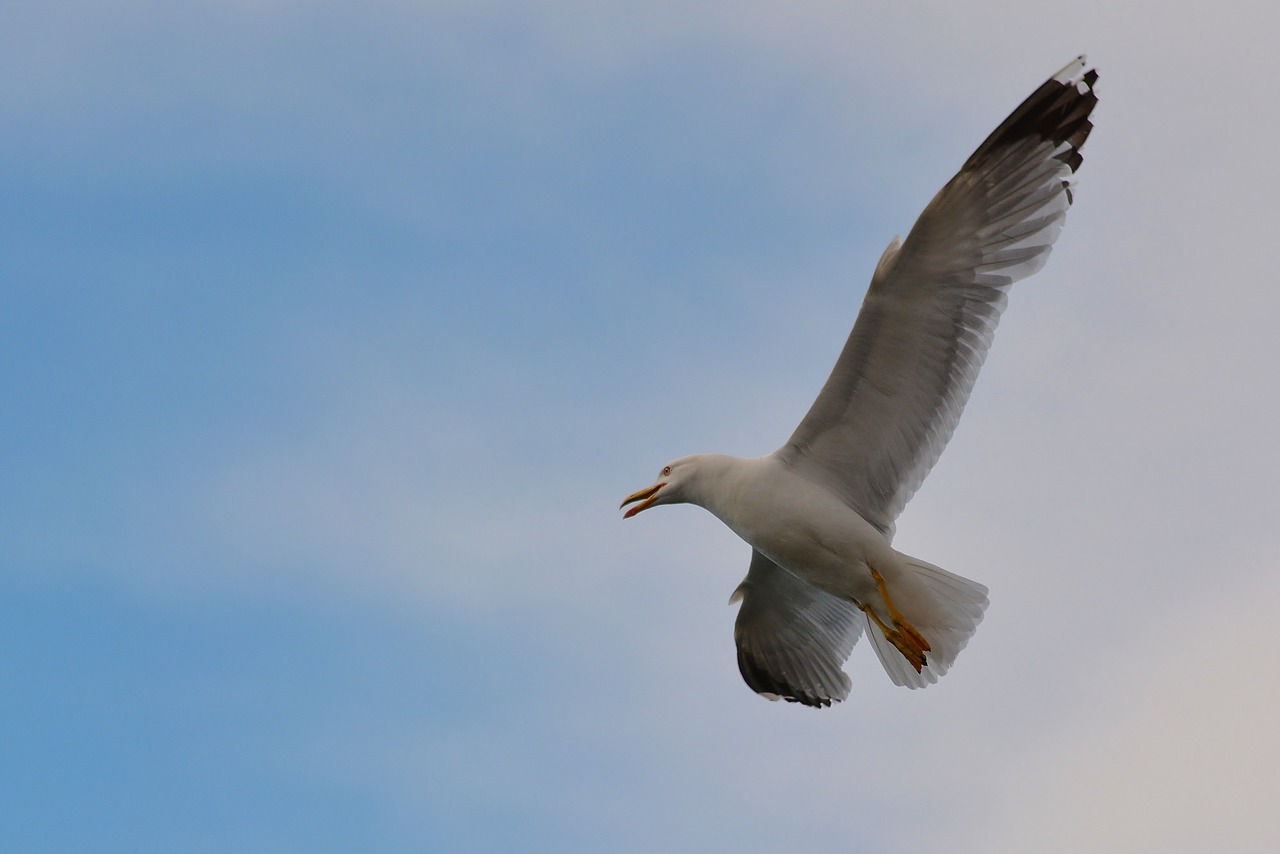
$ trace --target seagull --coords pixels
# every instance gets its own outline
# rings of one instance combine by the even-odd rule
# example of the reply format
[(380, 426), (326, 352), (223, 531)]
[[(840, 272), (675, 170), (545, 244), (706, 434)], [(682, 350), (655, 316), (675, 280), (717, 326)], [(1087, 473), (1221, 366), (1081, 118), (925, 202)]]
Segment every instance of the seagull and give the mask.
[(657, 505), (688, 503), (706, 508), (753, 548), (747, 574), (729, 601), (740, 603), (734, 633), (740, 672), (747, 685), (762, 696), (823, 708), (848, 697), (851, 682), (842, 668), (864, 629), (888, 677), (898, 686), (924, 688), (947, 672), (976, 629), (988, 604), (986, 587), (892, 548), (896, 518), (936, 462), (957, 425), (1006, 304), (1008, 287), (1043, 267), (1073, 201), (1072, 177), (1082, 163), (1081, 147), (1091, 131), (1097, 73), (1081, 55), (1044, 83), (1007, 117), (928, 204), (903, 242), (894, 237), (878, 262), (851, 333), (818, 397), (785, 445), (767, 456), (748, 458), (699, 453), (664, 465), (654, 483), (624, 498), (625, 519)]

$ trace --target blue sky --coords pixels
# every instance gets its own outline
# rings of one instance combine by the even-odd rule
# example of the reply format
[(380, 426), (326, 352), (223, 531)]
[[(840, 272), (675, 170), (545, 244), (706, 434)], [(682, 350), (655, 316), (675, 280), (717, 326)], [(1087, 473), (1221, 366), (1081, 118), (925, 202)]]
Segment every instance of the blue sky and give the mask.
[[(1280, 691), (1264, 660), (1275, 640), (1274, 424), (1280, 408), (1263, 381), (1275, 360), (1273, 111), (1275, 13), (1259, 4), (1160, 13), (1137, 3), (924, 5), (833, 4), (335, 3), (53, 4), (10, 12), (0, 48), (0, 671), (9, 687), (0, 701), (0, 848), (25, 851), (778, 850), (803, 839), (810, 851), (1269, 851), (1280, 744), (1271, 722)], [(1081, 50), (1099, 66), (1101, 102), (1069, 222), (1047, 269), (1017, 289), (958, 435), (899, 524), (898, 546), (992, 587), (989, 616), (951, 675), (925, 692), (895, 690), (865, 647), (854, 649), (850, 701), (823, 713), (758, 699), (739, 682), (725, 601), (746, 568), (746, 548), (704, 513), (668, 509), (622, 523), (616, 502), (684, 452), (767, 453), (786, 437), (827, 375), (879, 253), (1017, 101)]]

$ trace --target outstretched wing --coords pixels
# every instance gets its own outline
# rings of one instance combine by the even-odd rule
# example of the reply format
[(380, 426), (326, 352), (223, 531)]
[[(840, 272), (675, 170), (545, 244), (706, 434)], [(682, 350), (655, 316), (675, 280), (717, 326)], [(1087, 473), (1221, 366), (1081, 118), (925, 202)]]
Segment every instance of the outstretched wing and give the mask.
[(759, 694), (812, 706), (828, 706), (849, 696), (850, 682), (842, 668), (859, 637), (866, 619), (854, 604), (831, 595), (791, 574), (754, 549), (748, 573), (729, 601), (742, 600), (734, 631), (740, 671), (748, 686)]
[(1092, 89), (1098, 77), (1081, 56), (1040, 87), (995, 130), (927, 206), (900, 247), (895, 239), (878, 264), (854, 327), (825, 386), (789, 441), (775, 453), (801, 474), (828, 487), (890, 538), (897, 516), (931, 469), (953, 432), (987, 352), (1011, 284), (1043, 267), (1073, 199), (1069, 179), (1083, 160), (1079, 150), (1093, 127), (1088, 117), (1098, 101)]

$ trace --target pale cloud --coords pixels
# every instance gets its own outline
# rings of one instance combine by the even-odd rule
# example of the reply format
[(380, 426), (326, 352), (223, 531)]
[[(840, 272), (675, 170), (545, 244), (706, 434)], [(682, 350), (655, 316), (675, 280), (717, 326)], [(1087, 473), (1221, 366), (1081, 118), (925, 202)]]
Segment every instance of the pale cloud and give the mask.
[[(1143, 615), (1139, 637), (1117, 638), (1092, 678), (1093, 689), (1081, 697), (1071, 719), (1028, 753), (1000, 765), (1005, 786), (997, 808), (986, 815), (985, 841), (970, 850), (1007, 850), (1133, 852), (1265, 851), (1276, 841), (1272, 804), (1280, 779), (1280, 737), (1266, 719), (1280, 700), (1280, 684), (1268, 674), (1264, 658), (1276, 639), (1272, 607), (1280, 591), (1274, 581), (1257, 579), (1278, 557), (1273, 551), (1240, 568), (1255, 580), (1202, 585), (1195, 603)], [(1205, 580), (1220, 577), (1210, 569)]]

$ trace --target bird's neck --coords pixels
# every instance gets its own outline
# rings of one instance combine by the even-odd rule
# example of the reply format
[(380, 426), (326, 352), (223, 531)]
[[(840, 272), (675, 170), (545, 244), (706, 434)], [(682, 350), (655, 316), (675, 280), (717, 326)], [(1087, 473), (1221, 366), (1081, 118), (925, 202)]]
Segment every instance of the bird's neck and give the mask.
[(698, 476), (687, 492), (687, 497), (690, 502), (702, 507), (732, 526), (731, 516), (733, 507), (737, 506), (737, 497), (747, 490), (753, 474), (761, 463), (761, 459), (736, 457), (722, 454), (705, 454), (698, 456)]

